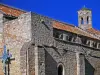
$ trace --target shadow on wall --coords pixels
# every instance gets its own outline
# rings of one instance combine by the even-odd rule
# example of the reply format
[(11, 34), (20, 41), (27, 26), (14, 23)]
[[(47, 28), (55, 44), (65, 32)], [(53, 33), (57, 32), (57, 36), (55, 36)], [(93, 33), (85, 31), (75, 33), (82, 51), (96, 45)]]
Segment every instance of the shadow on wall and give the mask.
[(94, 75), (94, 73), (95, 69), (93, 67), (86, 58), (85, 60), (85, 75)]
[(58, 75), (57, 72), (58, 71), (57, 68), (57, 63), (49, 53), (45, 50), (45, 58), (46, 56), (45, 63), (45, 69), (46, 75)]

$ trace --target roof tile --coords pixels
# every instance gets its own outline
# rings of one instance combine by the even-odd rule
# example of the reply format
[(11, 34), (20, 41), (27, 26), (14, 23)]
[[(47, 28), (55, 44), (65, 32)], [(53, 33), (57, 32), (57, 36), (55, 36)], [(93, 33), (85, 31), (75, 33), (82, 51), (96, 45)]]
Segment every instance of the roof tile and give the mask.
[(0, 5), (0, 10), (6, 14), (9, 15), (16, 16), (17, 17), (22, 14), (26, 12), (18, 9), (12, 8), (8, 6), (1, 4)]
[[(56, 21), (53, 21), (53, 26), (54, 28), (66, 31), (70, 32), (81, 35), (89, 37), (90, 38), (97, 39), (99, 39), (89, 33), (77, 27), (66, 24), (61, 23)], [(100, 32), (97, 32), (93, 31), (96, 33), (100, 34)]]
[(100, 35), (100, 31), (98, 30), (96, 30), (92, 28), (86, 30), (89, 31), (87, 32), (94, 34)]
[[(89, 37), (95, 39), (99, 39), (94, 36), (89, 33), (100, 35), (100, 31), (96, 30), (92, 28), (88, 29), (87, 32), (77, 27), (67, 24), (62, 23), (57, 21), (53, 21), (53, 27), (58, 29), (70, 32), (81, 35)], [(15, 8), (14, 8), (1, 4), (0, 5), (0, 11), (1, 11), (8, 15), (16, 16), (17, 17), (22, 14), (26, 12)]]

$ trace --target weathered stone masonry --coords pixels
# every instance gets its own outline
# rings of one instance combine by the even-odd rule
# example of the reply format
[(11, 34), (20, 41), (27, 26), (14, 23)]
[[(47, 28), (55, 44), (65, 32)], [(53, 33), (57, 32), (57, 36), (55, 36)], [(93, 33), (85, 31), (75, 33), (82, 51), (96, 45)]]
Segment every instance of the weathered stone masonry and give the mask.
[(22, 48), (25, 43), (31, 41), (31, 33), (30, 35), (31, 31), (31, 28), (30, 30), (31, 27), (30, 28), (31, 25), (31, 17), (30, 13), (26, 13), (26, 14), (21, 15), (19, 18), (12, 21), (7, 21), (9, 22), (4, 23), (4, 38), (5, 44), (6, 44), (8, 49), (9, 49), (13, 56), (14, 59), (15, 57), (15, 60), (11, 62), (10, 69), (10, 71), (11, 75), (14, 75), (16, 72), (16, 75), (21, 75), (21, 71), (23, 74), (23, 70), (26, 71), (26, 68), (21, 69), (23, 65), (24, 68), (26, 64), (24, 64), (25, 61), (26, 63), (25, 58), (23, 60), (23, 56), (24, 57), (27, 55), (23, 53), (25, 52), (24, 51), (26, 50), (25, 47), (23, 52), (23, 49)]
[[(10, 50), (10, 52), (15, 60), (12, 61), (10, 65), (10, 75), (59, 75), (58, 69), (59, 65), (62, 65), (63, 69), (63, 74), (61, 75), (100, 75), (100, 50), (99, 45), (93, 43), (95, 42), (99, 44), (100, 42), (100, 41), (97, 37), (92, 34), (89, 33), (90, 37), (85, 35), (86, 36), (72, 32), (54, 28), (53, 23), (54, 25), (54, 22), (62, 23), (54, 20), (44, 16), (39, 15), (35, 13), (28, 12), (21, 15), (15, 19), (2, 22), (2, 19), (3, 21), (5, 17), (1, 15), (0, 22), (1, 29), (2, 35), (4, 37), (0, 38), (2, 39), (1, 43), (4, 44), (6, 44), (8, 49)], [(2, 64), (0, 61), (0, 75), (3, 75), (2, 68)], [(89, 34), (81, 29), (80, 30), (86, 34)], [(56, 34), (59, 34), (55, 36), (56, 32), (61, 32)], [(3, 45), (0, 46), (2, 48)], [(11, 17), (10, 15), (9, 19)], [(70, 26), (73, 27), (75, 26)], [(2, 30), (3, 28), (3, 32)]]

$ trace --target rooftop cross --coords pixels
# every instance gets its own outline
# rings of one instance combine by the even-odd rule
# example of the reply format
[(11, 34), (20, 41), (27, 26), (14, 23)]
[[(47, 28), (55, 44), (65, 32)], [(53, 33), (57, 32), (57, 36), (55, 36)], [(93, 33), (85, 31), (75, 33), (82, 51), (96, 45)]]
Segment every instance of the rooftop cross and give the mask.
[(6, 64), (10, 64), (6, 62), (9, 62), (9, 60), (12, 56), (13, 55), (9, 54), (9, 50), (6, 49), (6, 45), (4, 45), (3, 53), (1, 57), (0, 58), (1, 60), (2, 58), (3, 67), (4, 75), (7, 75)]

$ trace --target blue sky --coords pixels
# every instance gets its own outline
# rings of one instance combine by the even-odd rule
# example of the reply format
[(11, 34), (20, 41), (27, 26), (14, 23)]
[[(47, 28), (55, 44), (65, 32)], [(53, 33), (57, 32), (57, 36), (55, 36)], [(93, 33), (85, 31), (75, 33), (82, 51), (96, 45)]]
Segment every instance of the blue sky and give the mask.
[(44, 15), (50, 17), (54, 19), (59, 20), (64, 22), (73, 24), (77, 26), (78, 24), (78, 22), (77, 11), (83, 7), (85, 5), (86, 7), (91, 9), (92, 11), (92, 19), (93, 27), (96, 29), (100, 30), (100, 20), (99, 22), (100, 14), (100, 0), (0, 0), (1, 3), (5, 4), (18, 8), (28, 11), (36, 12), (36, 13)]

